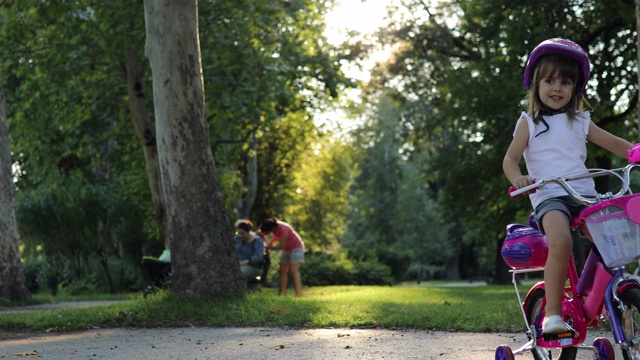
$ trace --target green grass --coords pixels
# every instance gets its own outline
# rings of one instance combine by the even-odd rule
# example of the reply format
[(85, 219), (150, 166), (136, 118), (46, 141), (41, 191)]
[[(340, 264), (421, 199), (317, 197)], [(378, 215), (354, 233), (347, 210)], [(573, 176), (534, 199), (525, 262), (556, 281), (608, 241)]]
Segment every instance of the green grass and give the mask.
[[(85, 308), (71, 308), (12, 313), (0, 311), (0, 329), (36, 329), (75, 330), (96, 327), (167, 327), (200, 326), (222, 327), (231, 326), (281, 326), (318, 328), (325, 327), (342, 327), (365, 328), (371, 327), (484, 332), (511, 332), (524, 330), (524, 323), (513, 288), (508, 286), (442, 287), (433, 284), (428, 287), (336, 286), (305, 288), (303, 298), (277, 296), (276, 289), (269, 288), (240, 297), (230, 297), (214, 300), (184, 299), (162, 292), (144, 300), (140, 294), (106, 298), (111, 300), (121, 298), (129, 301), (105, 306)], [(57, 299), (61, 301), (97, 299), (72, 297)], [(40, 299), (36, 297), (34, 301), (48, 302), (46, 296)]]
[(48, 294), (42, 293), (38, 293), (33, 295), (31, 299), (23, 301), (16, 301), (8, 303), (0, 303), (1, 306), (5, 307), (18, 308), (22, 306), (31, 305), (66, 302), (91, 301), (98, 301), (105, 300), (103, 301), (118, 300), (127, 300), (132, 299), (132, 295), (126, 294), (94, 294), (74, 295), (70, 295), (62, 293), (54, 297)]

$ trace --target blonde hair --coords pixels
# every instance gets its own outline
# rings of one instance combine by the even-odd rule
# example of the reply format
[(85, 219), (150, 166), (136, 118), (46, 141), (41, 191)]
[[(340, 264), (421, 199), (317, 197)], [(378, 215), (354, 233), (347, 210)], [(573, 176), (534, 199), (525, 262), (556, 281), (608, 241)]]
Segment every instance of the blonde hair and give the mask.
[(579, 63), (569, 57), (558, 55), (547, 55), (540, 58), (536, 63), (530, 88), (527, 92), (525, 99), (528, 114), (529, 113), (537, 124), (541, 118), (541, 114), (535, 114), (545, 107), (539, 97), (539, 84), (541, 80), (557, 74), (564, 78), (571, 79), (574, 84), (574, 89), (570, 100), (563, 110), (567, 115), (570, 120), (575, 119), (575, 116), (578, 111), (584, 111), (584, 105), (588, 104), (582, 93), (577, 93), (585, 80), (583, 76)]

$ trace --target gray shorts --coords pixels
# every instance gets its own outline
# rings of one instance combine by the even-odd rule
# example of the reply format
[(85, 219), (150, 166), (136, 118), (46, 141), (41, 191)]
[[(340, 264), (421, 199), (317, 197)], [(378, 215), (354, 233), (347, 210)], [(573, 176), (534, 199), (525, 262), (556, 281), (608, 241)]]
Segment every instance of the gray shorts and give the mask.
[(570, 196), (562, 196), (545, 200), (536, 207), (534, 214), (539, 230), (544, 234), (545, 232), (542, 226), (542, 217), (548, 212), (552, 210), (558, 210), (563, 212), (571, 220), (572, 217), (580, 214), (587, 206), (579, 204)]
[(290, 251), (283, 251), (280, 258), (280, 263), (303, 263), (304, 261), (304, 247), (299, 247), (301, 248), (297, 248)]

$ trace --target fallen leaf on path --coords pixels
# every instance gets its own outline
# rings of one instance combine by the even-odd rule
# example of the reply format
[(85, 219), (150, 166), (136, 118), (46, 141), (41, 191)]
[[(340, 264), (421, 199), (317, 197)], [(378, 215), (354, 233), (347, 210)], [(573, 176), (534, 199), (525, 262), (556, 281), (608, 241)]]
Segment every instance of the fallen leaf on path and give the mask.
[(39, 357), (40, 355), (38, 351), (36, 350), (32, 350), (28, 352), (24, 352), (15, 354), (15, 356), (25, 357), (29, 357), (34, 356)]

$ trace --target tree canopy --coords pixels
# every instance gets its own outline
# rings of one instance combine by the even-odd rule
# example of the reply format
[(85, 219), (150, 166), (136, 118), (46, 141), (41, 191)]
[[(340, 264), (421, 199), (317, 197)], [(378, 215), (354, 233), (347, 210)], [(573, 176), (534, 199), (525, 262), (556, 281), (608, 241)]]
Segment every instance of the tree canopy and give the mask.
[[(515, 220), (513, 214), (520, 213), (519, 220), (524, 221), (530, 209), (527, 201), (513, 202), (505, 194), (508, 184), (501, 171), (502, 158), (511, 139), (516, 120), (522, 108), (522, 73), (529, 52), (540, 42), (553, 36), (573, 39), (589, 52), (593, 69), (587, 92), (595, 123), (607, 130), (628, 139), (635, 139), (636, 86), (635, 29), (634, 5), (632, 1), (605, 2), (593, 1), (559, 1), (546, 3), (495, 1), (449, 1), (432, 4), (421, 1), (404, 1), (405, 11), (389, 26), (379, 31), (374, 43), (396, 44), (391, 60), (377, 66), (375, 80), (369, 91), (371, 97), (379, 96), (380, 88), (393, 95), (402, 106), (397, 121), (398, 129), (407, 129), (404, 140), (411, 151), (407, 157), (427, 162), (425, 176), (433, 191), (438, 193), (443, 217), (461, 231), (451, 239), (473, 251), (473, 255), (488, 272), (495, 264), (498, 275), (505, 275), (504, 264), (498, 255), (506, 224)], [(593, 148), (589, 160), (590, 167), (609, 167), (612, 163), (611, 155)], [(488, 259), (492, 253), (497, 259)]]
[[(266, 215), (285, 219), (300, 231), (309, 250), (339, 255), (344, 251), (352, 261), (377, 261), (389, 267), (398, 281), (410, 276), (418, 265), (441, 277), (494, 276), (503, 282), (507, 273), (499, 254), (506, 224), (525, 221), (530, 211), (529, 202), (509, 200), (501, 163), (523, 103), (522, 73), (529, 53), (542, 40), (553, 37), (571, 38), (588, 51), (593, 69), (587, 92), (593, 120), (601, 127), (630, 141), (637, 138), (637, 65), (635, 5), (633, 1), (568, 0), (549, 2), (404, 0), (390, 10), (390, 23), (373, 35), (335, 47), (324, 37), (324, 18), (335, 1), (210, 0), (198, 2), (199, 35), (209, 143), (229, 223), (242, 216), (258, 223)], [(90, 285), (75, 280), (99, 273), (89, 282), (109, 284), (110, 290), (136, 287), (133, 276), (115, 276), (115, 269), (138, 269), (142, 254), (159, 254), (166, 244), (163, 200), (158, 195), (159, 172), (148, 166), (157, 161), (156, 114), (153, 107), (151, 70), (144, 51), (145, 27), (143, 3), (84, 0), (69, 2), (12, 1), (0, 5), (0, 80), (4, 86), (13, 159), (19, 239), (25, 257), (44, 262), (52, 284)], [(346, 77), (341, 66), (346, 62), (363, 63), (368, 54), (389, 44), (392, 57), (373, 68), (371, 82), (363, 85)], [(318, 113), (340, 105), (361, 124), (348, 132), (324, 127), (315, 121)], [(592, 146), (587, 166), (608, 167), (622, 163), (605, 152)], [(362, 89), (361, 107), (344, 98), (346, 88)]]

